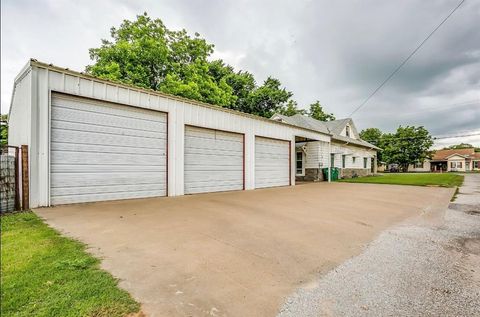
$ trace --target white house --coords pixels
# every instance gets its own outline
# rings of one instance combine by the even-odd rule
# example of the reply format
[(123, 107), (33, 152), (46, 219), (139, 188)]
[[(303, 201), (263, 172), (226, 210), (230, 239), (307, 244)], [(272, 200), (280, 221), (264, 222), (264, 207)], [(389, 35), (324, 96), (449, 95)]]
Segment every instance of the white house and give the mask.
[(314, 181), (323, 179), (321, 169), (325, 167), (332, 166), (340, 169), (340, 177), (347, 178), (357, 176), (365, 176), (376, 172), (376, 154), (379, 148), (365, 141), (360, 139), (358, 132), (352, 119), (350, 118), (325, 122), (298, 114), (290, 117), (278, 114), (276, 114), (271, 118), (277, 121), (315, 130), (324, 133), (331, 133), (331, 142), (327, 143), (311, 140), (297, 140), (296, 145), (296, 178), (299, 180)]
[[(29, 145), (29, 186), (31, 207), (94, 201), (179, 195), (232, 190), (248, 190), (267, 187), (295, 185), (297, 151), (302, 143), (307, 144), (305, 151), (307, 158), (303, 172), (310, 164), (328, 166), (329, 147), (336, 167), (342, 163), (341, 155), (348, 156), (348, 166), (369, 168), (370, 160), (363, 160), (374, 156), (374, 151), (356, 138), (356, 133), (351, 122), (353, 138), (332, 134), (328, 130), (276, 121), (154, 91), (109, 81), (34, 60), (30, 60), (15, 79), (9, 116), (9, 145)], [(353, 157), (358, 159), (351, 163)]]

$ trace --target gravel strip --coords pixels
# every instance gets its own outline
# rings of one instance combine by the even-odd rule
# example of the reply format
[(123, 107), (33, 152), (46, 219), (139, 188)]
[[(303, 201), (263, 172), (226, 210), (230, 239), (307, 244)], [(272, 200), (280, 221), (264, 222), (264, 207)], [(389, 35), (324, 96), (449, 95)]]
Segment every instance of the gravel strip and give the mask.
[(480, 175), (467, 175), (465, 184), (453, 206), (445, 212), (443, 225), (437, 227), (426, 224), (418, 224), (406, 223), (384, 232), (373, 242), (368, 245), (362, 254), (345, 262), (308, 287), (303, 288), (287, 299), (278, 316), (480, 316), (480, 211), (477, 204), (480, 199)]

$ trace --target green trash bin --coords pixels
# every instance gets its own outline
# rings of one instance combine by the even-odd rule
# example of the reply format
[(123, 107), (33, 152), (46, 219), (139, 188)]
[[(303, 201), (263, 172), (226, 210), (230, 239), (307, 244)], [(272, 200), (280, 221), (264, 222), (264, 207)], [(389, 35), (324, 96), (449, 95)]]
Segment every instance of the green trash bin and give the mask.
[(339, 169), (334, 167), (335, 168), (332, 168), (331, 180), (334, 181), (338, 180), (339, 178)]
[[(335, 181), (339, 179), (339, 169), (334, 167), (332, 168), (331, 169), (331, 181)], [(330, 168), (323, 168), (322, 171), (324, 181), (328, 181), (328, 169)]]

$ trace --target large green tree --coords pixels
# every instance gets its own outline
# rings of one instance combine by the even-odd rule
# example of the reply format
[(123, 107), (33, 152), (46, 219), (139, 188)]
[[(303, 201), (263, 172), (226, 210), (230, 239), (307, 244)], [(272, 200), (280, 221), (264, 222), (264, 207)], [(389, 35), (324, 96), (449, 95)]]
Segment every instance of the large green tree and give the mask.
[(335, 120), (335, 116), (331, 113), (328, 113), (324, 111), (323, 107), (318, 100), (317, 101), (309, 105), (308, 116), (320, 121), (331, 121)]
[(86, 67), (87, 72), (99, 77), (131, 84), (197, 100), (224, 106), (235, 102), (236, 98), (233, 94), (233, 89), (222, 79), (218, 81), (210, 74), (208, 58), (213, 53), (213, 45), (208, 43), (197, 34), (193, 37), (189, 36), (185, 30), (175, 31), (168, 30), (160, 19), (152, 19), (147, 15), (138, 15), (135, 21), (124, 20), (119, 28), (111, 28), (111, 40), (102, 40), (102, 47), (90, 49), (90, 56), (94, 64)]
[(250, 73), (245, 71), (236, 71), (221, 60), (209, 60), (215, 47), (201, 38), (198, 33), (191, 37), (185, 30), (177, 31), (169, 30), (160, 19), (152, 19), (146, 13), (138, 16), (134, 21), (124, 20), (120, 27), (111, 29), (111, 39), (103, 40), (100, 47), (90, 49), (90, 57), (94, 63), (86, 68), (87, 73), (103, 78), (122, 82), (225, 107), (262, 116), (269, 117), (286, 105), (292, 94), (283, 87), (278, 79), (270, 77), (261, 85), (257, 86), (254, 76)]
[(408, 171), (408, 167), (410, 164), (414, 164), (418, 162), (423, 162), (425, 159), (430, 157), (432, 152), (429, 150), (433, 143), (433, 138), (428, 131), (422, 126), (417, 127), (413, 126), (406, 126), (404, 127), (400, 126), (394, 134), (389, 134), (383, 135), (382, 140), (383, 149), (382, 156), (383, 160), (389, 163), (398, 163), (404, 172)]
[[(380, 129), (376, 128), (369, 128), (362, 130), (359, 134), (360, 138), (378, 147), (383, 149), (383, 142), (386, 137), (387, 139), (387, 136), (384, 137), (384, 135)], [(377, 154), (377, 164), (381, 164), (382, 161), (383, 163), (382, 151), (378, 151)]]

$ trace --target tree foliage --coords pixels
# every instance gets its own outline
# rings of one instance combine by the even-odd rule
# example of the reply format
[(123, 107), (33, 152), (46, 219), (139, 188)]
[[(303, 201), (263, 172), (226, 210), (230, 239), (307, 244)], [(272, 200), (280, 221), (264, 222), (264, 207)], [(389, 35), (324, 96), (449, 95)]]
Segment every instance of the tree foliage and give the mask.
[[(384, 135), (380, 129), (376, 128), (368, 128), (363, 130), (362, 130), (359, 135), (361, 139), (370, 143), (378, 147), (383, 149), (383, 137)], [(377, 154), (377, 164), (381, 164), (382, 161), (383, 163), (382, 151), (378, 151)]]
[(400, 165), (403, 171), (408, 171), (408, 165), (423, 161), (428, 158), (431, 157), (432, 153), (429, 149), (433, 144), (433, 138), (428, 131), (422, 126), (417, 127), (413, 126), (400, 126), (395, 133), (383, 133), (379, 128), (370, 128), (360, 131), (360, 138), (381, 148), (383, 150), (378, 152), (378, 162), (384, 162), (388, 164), (395, 163)]
[(318, 100), (317, 101), (309, 105), (308, 115), (313, 118), (320, 121), (331, 121), (335, 120), (335, 116), (331, 113), (328, 113), (324, 111), (323, 107)]
[(279, 110), (279, 113), (286, 116), (292, 116), (298, 114), (304, 115), (306, 114), (306, 110), (302, 109), (299, 109), (298, 106), (297, 102), (293, 100), (289, 100), (285, 106)]
[(429, 150), (433, 143), (433, 138), (428, 131), (422, 126), (417, 127), (413, 126), (406, 126), (404, 127), (400, 126), (394, 134), (387, 134), (383, 135), (382, 140), (383, 149), (382, 156), (383, 160), (389, 163), (396, 163), (400, 165), (403, 171), (408, 171), (408, 167), (410, 164), (414, 164), (418, 162), (422, 162), (426, 159), (431, 157), (432, 152)]
[(146, 13), (138, 16), (134, 21), (124, 20), (119, 28), (111, 28), (111, 40), (103, 40), (100, 47), (90, 49), (90, 57), (94, 63), (86, 68), (87, 73), (103, 78), (122, 82), (196, 100), (266, 117), (271, 116), (285, 107), (293, 94), (284, 88), (278, 79), (269, 76), (262, 85), (258, 86), (252, 74), (245, 71), (236, 71), (221, 60), (210, 60), (214, 47), (196, 33), (192, 38), (185, 30), (177, 31), (169, 30), (160, 19), (152, 19)]
[(464, 149), (473, 148), (475, 147), (471, 144), (465, 143), (461, 143), (459, 144), (453, 145), (443, 148), (446, 149)]
[(8, 144), (8, 115), (5, 114), (0, 116), (0, 145), (2, 145), (3, 146)]

